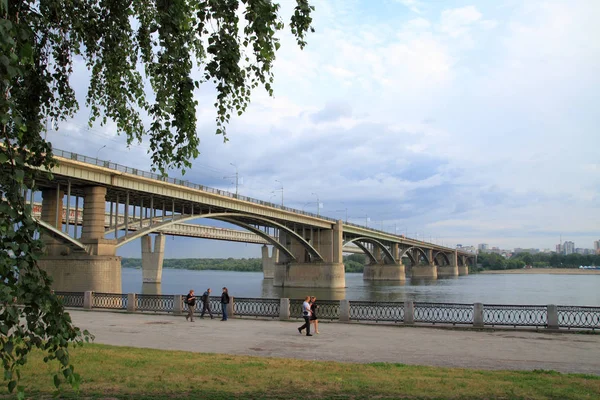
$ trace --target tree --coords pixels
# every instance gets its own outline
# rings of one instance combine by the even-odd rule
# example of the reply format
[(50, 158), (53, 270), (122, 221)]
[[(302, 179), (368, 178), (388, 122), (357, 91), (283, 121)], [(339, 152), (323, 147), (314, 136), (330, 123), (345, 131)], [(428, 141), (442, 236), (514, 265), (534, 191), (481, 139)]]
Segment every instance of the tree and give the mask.
[[(23, 189), (34, 189), (36, 176), (54, 165), (51, 147), (42, 137), (46, 120), (56, 127), (60, 122), (73, 116), (79, 106), (69, 80), (75, 60), (82, 60), (90, 71), (91, 78), (85, 103), (90, 107), (90, 122), (113, 120), (129, 144), (148, 136), (153, 167), (164, 173), (170, 168), (185, 169), (198, 154), (197, 145), (195, 91), (208, 81), (216, 88), (217, 133), (226, 138), (226, 126), (234, 112), (240, 116), (249, 104), (251, 92), (260, 85), (272, 94), (272, 65), (280, 43), (275, 34), (285, 27), (279, 16), (280, 4), (267, 0), (140, 0), (118, 1), (78, 0), (0, 0), (0, 126), (2, 137), (0, 149), (0, 280), (3, 284), (0, 288), (0, 352), (9, 391), (18, 386), (19, 369), (32, 349), (38, 348), (47, 353), (46, 360), (59, 359), (59, 372), (54, 378), (57, 388), (64, 379), (76, 386), (78, 379), (69, 360), (69, 347), (91, 337), (75, 327), (50, 289), (51, 279), (37, 267), (36, 261), (43, 251), (42, 242), (34, 239), (39, 232), (23, 199)], [(311, 30), (311, 13), (314, 9), (307, 0), (298, 0), (289, 24), (300, 48), (304, 47), (306, 34)]]

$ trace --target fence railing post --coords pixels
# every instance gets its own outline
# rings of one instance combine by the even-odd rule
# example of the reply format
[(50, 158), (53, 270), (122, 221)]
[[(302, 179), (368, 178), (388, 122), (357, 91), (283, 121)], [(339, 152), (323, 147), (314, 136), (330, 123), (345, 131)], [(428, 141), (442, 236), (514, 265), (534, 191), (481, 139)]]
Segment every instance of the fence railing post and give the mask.
[(559, 329), (559, 325), (557, 307), (556, 305), (548, 305), (547, 308), (547, 328), (550, 329), (557, 330)]
[(406, 324), (410, 325), (414, 324), (414, 302), (409, 300), (404, 302), (404, 324)]
[(88, 309), (88, 310), (92, 309), (93, 305), (93, 292), (91, 291), (86, 291), (84, 294), (84, 309)]
[(173, 311), (174, 315), (182, 315), (183, 311), (183, 302), (182, 295), (174, 295), (174, 306)]
[(482, 328), (484, 327), (483, 308), (483, 304), (481, 303), (474, 303), (473, 316), (473, 326), (478, 328)]
[(136, 294), (134, 293), (128, 293), (127, 296), (127, 311), (130, 312), (135, 312), (136, 310)]
[(234, 315), (234, 297), (232, 296), (230, 296), (230, 301), (227, 305), (227, 311), (228, 317), (233, 317)]
[(349, 322), (350, 320), (350, 304), (349, 300), (345, 299), (341, 300), (340, 301), (340, 313), (339, 320), (343, 322)]
[(288, 298), (280, 298), (280, 304), (279, 319), (282, 320), (286, 320), (290, 319), (290, 299)]

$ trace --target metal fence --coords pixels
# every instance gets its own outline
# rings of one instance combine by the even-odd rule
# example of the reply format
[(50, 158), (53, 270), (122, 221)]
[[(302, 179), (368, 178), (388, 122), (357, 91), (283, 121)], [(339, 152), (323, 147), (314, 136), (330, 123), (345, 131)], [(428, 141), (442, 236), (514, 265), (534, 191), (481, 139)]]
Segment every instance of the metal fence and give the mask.
[(233, 303), (234, 307), (234, 316), (244, 316), (265, 317), (278, 318), (280, 314), (280, 299), (256, 298), (235, 298)]
[(558, 322), (560, 327), (572, 328), (600, 329), (600, 307), (591, 307), (557, 306)]
[(143, 311), (166, 312), (170, 313), (174, 311), (174, 296), (170, 295), (160, 295), (140, 294), (136, 296), (136, 310)]
[(377, 322), (381, 321), (398, 322), (404, 322), (404, 303), (392, 302), (381, 302), (359, 301), (350, 301), (350, 314), (349, 319), (359, 321), (373, 321)]
[(84, 292), (59, 292), (54, 293), (58, 299), (62, 301), (64, 306), (69, 307), (75, 307), (82, 308), (84, 305)]
[(483, 309), (483, 321), (484, 325), (501, 326), (514, 326), (512, 327), (523, 326), (547, 327), (548, 323), (547, 316), (547, 306), (533, 305), (490, 305), (484, 304)]
[(127, 294), (107, 293), (102, 293), (94, 292), (93, 297), (92, 308), (117, 309), (127, 309)]
[[(459, 325), (471, 325), (477, 327), (494, 326), (532, 327), (600, 330), (600, 307), (580, 306), (510, 305), (486, 304), (471, 304), (411, 302), (388, 302), (319, 300), (317, 315), (319, 319), (347, 321), (367, 321), (380, 322)], [(184, 296), (135, 294), (135, 303), (128, 307), (128, 294), (85, 292), (56, 292), (57, 297), (68, 307), (81, 307), (139, 311), (147, 311), (173, 313), (187, 313), (188, 306), (182, 303)], [(281, 299), (249, 298), (232, 298), (233, 316), (243, 317), (248, 316), (274, 318), (302, 318), (302, 299), (289, 299), (289, 313), (281, 308)], [(212, 314), (216, 316), (222, 316), (220, 297), (209, 297)], [(199, 301), (196, 305), (195, 314), (201, 314), (203, 302)], [(85, 300), (89, 294), (91, 299)], [(182, 301), (178, 306), (177, 301)]]
[(458, 324), (474, 324), (474, 304), (460, 304), (420, 303), (414, 303), (414, 322), (425, 323), (440, 324), (438, 323), (455, 325)]

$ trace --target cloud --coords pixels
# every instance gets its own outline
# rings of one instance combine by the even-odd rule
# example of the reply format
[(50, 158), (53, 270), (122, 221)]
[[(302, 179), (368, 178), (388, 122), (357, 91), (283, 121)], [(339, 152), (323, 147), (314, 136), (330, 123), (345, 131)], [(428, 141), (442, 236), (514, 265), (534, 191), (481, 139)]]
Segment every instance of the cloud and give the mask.
[[(484, 1), (457, 8), (416, 1), (398, 2), (417, 13), (391, 14), (379, 2), (334, 0), (317, 4), (314, 23), (317, 32), (309, 37), (306, 49), (299, 51), (291, 34), (284, 33), (275, 65), (274, 98), (259, 90), (254, 93), (246, 114), (231, 121), (227, 145), (214, 133), (213, 87), (202, 87), (197, 96), (201, 155), (185, 178), (191, 181), (232, 190), (231, 180), (222, 179), (235, 173), (229, 162), (235, 162), (244, 181), (239, 193), (265, 200), (280, 202), (280, 181), (284, 186), (284, 204), (300, 208), (316, 201), (311, 193), (318, 193), (324, 215), (340, 217), (336, 210), (347, 209), (351, 222), (364, 223), (365, 216), (388, 230), (395, 226), (414, 235), (440, 237), (447, 243), (485, 243), (509, 247), (553, 247), (555, 232), (562, 231), (580, 247), (591, 247), (592, 238), (600, 239), (600, 179), (597, 153), (600, 143), (597, 94), (600, 90), (600, 42), (589, 39), (600, 36), (600, 2), (535, 1), (494, 7)], [(108, 144), (99, 155), (141, 169), (151, 168), (144, 144), (125, 150), (124, 138), (115, 135), (114, 126), (86, 128), (86, 109), (64, 127), (60, 134), (50, 133), (55, 145), (94, 156), (102, 145)], [(255, 247), (232, 246), (234, 256), (259, 256)], [(200, 244), (194, 250), (210, 257), (212, 246)], [(176, 239), (173, 244), (183, 255), (194, 256)], [(288, 15), (294, 2), (282, 2), (282, 15)], [(85, 71), (77, 71), (73, 79), (85, 83)]]

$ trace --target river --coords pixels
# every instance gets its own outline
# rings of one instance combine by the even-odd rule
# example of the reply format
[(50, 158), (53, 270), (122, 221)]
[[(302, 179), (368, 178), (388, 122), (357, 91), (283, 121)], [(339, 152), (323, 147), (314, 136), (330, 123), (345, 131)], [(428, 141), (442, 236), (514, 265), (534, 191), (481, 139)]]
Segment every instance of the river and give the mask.
[(425, 281), (414, 281), (410, 279), (403, 283), (363, 281), (361, 273), (346, 273), (346, 289), (325, 289), (279, 288), (273, 287), (272, 280), (264, 280), (261, 272), (202, 271), (169, 269), (163, 269), (162, 284), (142, 284), (142, 269), (122, 268), (122, 288), (124, 293), (186, 294), (192, 288), (198, 293), (202, 293), (210, 286), (214, 295), (220, 295), (222, 287), (226, 286), (233, 297), (292, 298), (301, 298), (308, 294), (324, 300), (337, 300), (341, 299), (373, 301), (394, 301), (401, 302), (411, 300), (417, 302), (456, 303), (513, 304), (542, 305), (551, 304), (600, 306), (600, 275), (550, 275), (478, 274), (454, 278)]

